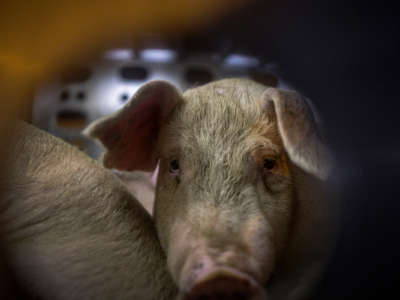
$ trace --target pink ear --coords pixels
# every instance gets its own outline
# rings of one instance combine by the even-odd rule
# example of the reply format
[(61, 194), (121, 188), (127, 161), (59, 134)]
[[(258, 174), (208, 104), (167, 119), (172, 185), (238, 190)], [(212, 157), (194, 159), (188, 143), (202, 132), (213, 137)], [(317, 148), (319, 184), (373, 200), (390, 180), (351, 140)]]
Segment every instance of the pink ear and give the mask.
[(86, 128), (83, 133), (88, 136), (99, 139), (105, 147), (106, 151), (103, 158), (103, 163), (105, 167), (128, 171), (135, 170), (152, 171), (156, 167), (157, 159), (156, 146), (160, 129), (177, 104), (181, 101), (181, 93), (172, 85), (163, 81), (153, 81), (144, 85), (139, 89), (128, 103), (119, 111), (112, 115), (95, 121)]
[(155, 170), (154, 171), (151, 177), (151, 182), (154, 187), (156, 186), (158, 177), (159, 167), (159, 163), (158, 163)]
[(332, 160), (330, 153), (323, 143), (319, 136), (315, 120), (311, 110), (303, 97), (296, 92), (283, 90), (275, 88), (267, 88), (263, 95), (263, 97), (266, 102), (266, 106), (269, 112), (274, 111), (276, 115), (279, 131), (286, 151), (290, 157), (291, 161), (306, 171), (322, 179), (326, 179), (330, 171)]

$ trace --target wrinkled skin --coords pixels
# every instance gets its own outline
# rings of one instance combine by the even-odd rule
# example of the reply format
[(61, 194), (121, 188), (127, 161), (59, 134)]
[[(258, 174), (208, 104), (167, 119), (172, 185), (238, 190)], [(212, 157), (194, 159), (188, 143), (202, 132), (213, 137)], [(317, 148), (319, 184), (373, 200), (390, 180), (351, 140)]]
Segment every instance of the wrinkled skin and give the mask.
[[(0, 265), (2, 276), (10, 278), (10, 271), (30, 299), (174, 299), (177, 290), (166, 268), (165, 256), (160, 246), (151, 217), (111, 171), (107, 170), (78, 150), (62, 141), (27, 124), (19, 124), (3, 156), (0, 180), (0, 246), (0, 254), (7, 266)], [(10, 290), (6, 299), (20, 299), (20, 295), (14, 296)]]
[(227, 79), (186, 91), (183, 95), (167, 82), (153, 82), (143, 86), (120, 112), (97, 121), (85, 130), (86, 134), (100, 140), (107, 150), (102, 161), (106, 167), (127, 170), (152, 171), (158, 161), (160, 166), (157, 184), (154, 217), (160, 242), (167, 255), (168, 268), (179, 289), (179, 299), (265, 299), (302, 299), (318, 276), (331, 242), (331, 226), (327, 199), (323, 194), (323, 184), (329, 172), (329, 155), (317, 134), (315, 121), (304, 99), (296, 93), (267, 87), (245, 79)]

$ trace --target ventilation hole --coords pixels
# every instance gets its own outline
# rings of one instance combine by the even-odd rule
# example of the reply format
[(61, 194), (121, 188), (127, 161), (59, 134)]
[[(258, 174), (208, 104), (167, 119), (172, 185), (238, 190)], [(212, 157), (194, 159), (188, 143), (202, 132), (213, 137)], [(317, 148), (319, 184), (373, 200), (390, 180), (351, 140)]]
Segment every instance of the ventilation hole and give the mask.
[(129, 95), (126, 93), (124, 93), (120, 95), (120, 102), (123, 103), (124, 103), (129, 100)]
[(90, 68), (86, 67), (79, 67), (77, 68), (70, 68), (66, 70), (64, 70), (61, 74), (61, 82), (65, 84), (67, 84), (81, 82), (85, 81), (89, 79), (91, 75), (91, 71)]
[(190, 67), (185, 71), (184, 76), (187, 82), (193, 85), (199, 85), (207, 83), (212, 81), (214, 77), (210, 70), (207, 69), (203, 67)]
[(60, 100), (63, 101), (63, 102), (68, 100), (70, 95), (69, 96), (69, 92), (65, 90), (61, 92), (60, 96)]
[(81, 129), (85, 127), (86, 125), (86, 117), (83, 113), (74, 111), (62, 111), (58, 113), (57, 118), (57, 126), (61, 128), (70, 129)]
[(121, 68), (120, 73), (121, 77), (126, 80), (132, 80), (137, 81), (144, 80), (148, 77), (148, 73), (146, 69), (144, 67), (134, 66), (128, 66), (130, 67), (125, 67)]
[(76, 96), (76, 98), (80, 101), (84, 101), (86, 97), (86, 93), (82, 91), (79, 91)]
[(278, 78), (274, 75), (269, 73), (256, 73), (256, 72), (250, 74), (250, 78), (257, 82), (258, 82), (267, 86), (269, 86), (276, 87), (277, 86), (279, 82)]

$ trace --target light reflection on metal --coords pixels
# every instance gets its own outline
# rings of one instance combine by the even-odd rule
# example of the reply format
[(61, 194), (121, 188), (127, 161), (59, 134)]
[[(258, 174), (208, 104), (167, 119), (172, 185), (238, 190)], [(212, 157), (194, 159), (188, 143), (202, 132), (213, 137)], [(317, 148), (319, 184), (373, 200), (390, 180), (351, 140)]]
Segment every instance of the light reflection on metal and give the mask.
[(140, 52), (140, 59), (151, 62), (171, 62), (176, 60), (177, 58), (177, 52), (173, 50), (169, 49), (145, 49)]
[(134, 53), (132, 49), (115, 49), (107, 51), (104, 54), (104, 58), (112, 60), (128, 60), (133, 58), (134, 57)]
[(255, 67), (259, 65), (260, 63), (258, 59), (257, 58), (244, 55), (236, 54), (232, 54), (230, 55), (229, 55), (225, 58), (224, 63), (226, 66), (237, 67)]

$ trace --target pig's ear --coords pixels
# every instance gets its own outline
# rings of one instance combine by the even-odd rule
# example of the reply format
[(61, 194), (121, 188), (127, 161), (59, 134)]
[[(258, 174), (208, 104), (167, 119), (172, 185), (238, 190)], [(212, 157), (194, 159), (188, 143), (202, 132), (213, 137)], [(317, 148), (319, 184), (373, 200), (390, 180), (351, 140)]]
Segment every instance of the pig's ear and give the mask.
[(106, 168), (112, 168), (120, 170), (136, 170), (151, 171), (155, 169), (157, 162), (156, 146), (159, 133), (161, 127), (176, 106), (182, 99), (181, 93), (172, 85), (163, 81), (153, 81), (142, 86), (122, 109), (114, 114), (97, 120), (88, 126), (82, 133), (93, 138), (99, 139), (106, 149), (103, 159), (103, 163)]
[(306, 171), (316, 176), (321, 179), (327, 179), (331, 166), (331, 157), (329, 151), (322, 142), (317, 130), (317, 128), (313, 113), (303, 97), (296, 92), (283, 90), (275, 88), (269, 88), (264, 92), (263, 97), (266, 102), (268, 108), (272, 108), (275, 112), (278, 127), (283, 144), (292, 162)]

